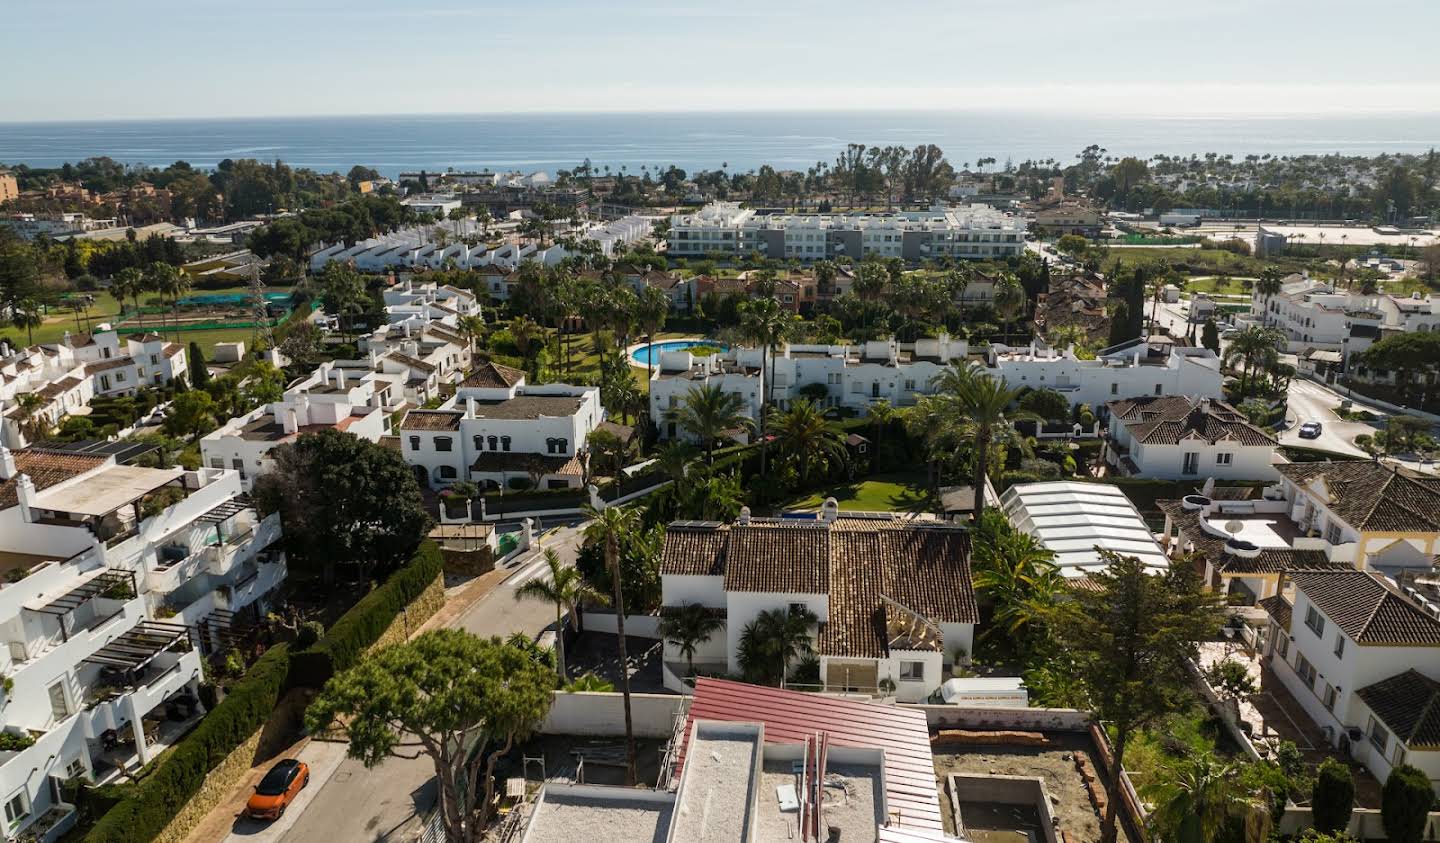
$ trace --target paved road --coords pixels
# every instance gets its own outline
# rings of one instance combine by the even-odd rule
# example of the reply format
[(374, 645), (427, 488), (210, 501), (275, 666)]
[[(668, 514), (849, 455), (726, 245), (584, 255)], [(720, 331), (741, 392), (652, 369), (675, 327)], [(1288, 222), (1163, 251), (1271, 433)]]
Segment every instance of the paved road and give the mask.
[[(346, 758), (283, 837), (280, 843), (311, 843), (318, 840), (350, 843), (400, 843), (417, 838), (420, 816), (434, 804), (436, 796), (431, 761), (425, 756), (415, 759), (392, 758), (368, 771), (360, 762)], [(545, 564), (538, 551), (522, 558), (513, 574), (450, 625), (481, 635), (507, 636), (517, 631), (535, 637), (554, 621), (554, 607), (533, 601), (516, 601), (514, 594), (520, 584), (544, 573)], [(544, 547), (553, 547), (567, 564), (573, 564), (579, 541), (579, 529), (566, 527), (542, 537)], [(249, 839), (232, 835), (233, 843)]]
[[(1353, 440), (1359, 434), (1374, 434), (1379, 427), (1368, 423), (1347, 421), (1339, 418), (1335, 412), (1342, 400), (1339, 394), (1315, 382), (1297, 378), (1291, 381), (1288, 398), (1288, 419), (1290, 426), (1278, 436), (1282, 444), (1314, 448), (1340, 453), (1361, 456), (1368, 455), (1354, 444)], [(1301, 423), (1318, 420), (1322, 425), (1322, 435), (1317, 439), (1302, 439), (1297, 432)], [(1388, 415), (1383, 411), (1371, 408), (1372, 412), (1381, 417)]]

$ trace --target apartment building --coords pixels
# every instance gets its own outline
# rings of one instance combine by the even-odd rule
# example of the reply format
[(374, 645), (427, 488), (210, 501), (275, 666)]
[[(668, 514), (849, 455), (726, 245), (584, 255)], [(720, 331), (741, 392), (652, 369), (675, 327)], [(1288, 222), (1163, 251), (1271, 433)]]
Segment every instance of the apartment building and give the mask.
[[(1071, 350), (1059, 351), (1037, 342), (1022, 348), (996, 344), (971, 351), (966, 342), (943, 335), (910, 343), (881, 340), (855, 345), (786, 345), (774, 353), (772, 401), (782, 409), (800, 397), (809, 397), (826, 407), (846, 407), (861, 413), (880, 400), (897, 407), (912, 406), (919, 396), (934, 393), (933, 381), (948, 365), (970, 360), (1013, 387), (1057, 390), (1075, 405), (1083, 404), (1096, 408), (1111, 400), (1163, 395), (1188, 395), (1221, 399), (1220, 360), (1207, 349), (1174, 346), (1169, 340), (1136, 341), (1109, 349), (1093, 360), (1081, 360)], [(685, 351), (663, 352), (649, 382), (651, 417), (659, 420), (683, 404), (691, 387), (713, 384), (743, 397), (747, 416), (757, 421), (764, 393), (761, 349), (733, 348), (719, 354), (697, 358)], [(672, 436), (666, 423), (661, 425), (662, 436)]]
[(1366, 767), (1382, 783), (1396, 764), (1406, 763), (1421, 768), (1434, 783), (1440, 782), (1440, 724), (1436, 706), (1440, 691), (1440, 620), (1384, 577), (1371, 571), (1301, 571), (1292, 574), (1293, 588), (1289, 596), (1276, 594), (1259, 602), (1270, 618), (1261, 651), (1263, 658), (1324, 735), (1326, 741)]
[(211, 469), (233, 469), (246, 491), (252, 488), (256, 477), (274, 467), (268, 455), (274, 448), (293, 441), (301, 435), (326, 429), (335, 429), (376, 442), (389, 431), (392, 396), (399, 394), (399, 389), (392, 380), (368, 370), (356, 371), (345, 366), (346, 361), (324, 362), (312, 374), (287, 388), (281, 400), (260, 407), (244, 416), (234, 418), (200, 439), (202, 462)]
[(1335, 289), (1334, 285), (1309, 279), (1297, 274), (1286, 279), (1279, 294), (1267, 298), (1257, 291), (1253, 294), (1251, 313), (1236, 322), (1243, 325), (1260, 324), (1280, 330), (1287, 339), (1286, 349), (1291, 353), (1302, 352), (1310, 348), (1339, 351), (1347, 361), (1352, 354), (1366, 349), (1378, 339), (1388, 319), (1380, 304), (1383, 295), (1366, 296)]
[(460, 317), (472, 316), (477, 317), (482, 316), (482, 308), (474, 293), (449, 285), (440, 285), (433, 282), (416, 281), (415, 276), (408, 276), (403, 280), (382, 292), (387, 324), (392, 325), (412, 322), (419, 327), (438, 321), (453, 329)]
[(1193, 399), (1184, 395), (1164, 395), (1107, 402), (1109, 421), (1106, 459), (1119, 473), (1147, 478), (1180, 480), (1186, 478), (1209, 477), (1221, 480), (1278, 480), (1280, 476), (1274, 465), (1277, 442), (1272, 435), (1250, 423), (1241, 412), (1221, 400), (1202, 397)]
[(1202, 494), (1156, 504), (1167, 515), (1161, 543), (1175, 556), (1190, 555), (1206, 564), (1206, 582), (1248, 603), (1282, 592), (1285, 578), (1297, 571), (1344, 569), (1377, 572), (1394, 578), (1429, 573), (1440, 550), (1440, 478), (1366, 460), (1276, 465), (1280, 479), (1257, 499), (1218, 500)]
[(714, 253), (737, 257), (758, 251), (773, 259), (811, 261), (845, 256), (857, 259), (865, 256), (896, 257), (915, 262), (942, 256), (969, 259), (995, 259), (1019, 255), (1024, 250), (1025, 224), (1022, 218), (983, 205), (935, 206), (928, 210), (845, 214), (767, 214), (741, 208), (738, 203), (716, 201), (695, 212), (672, 215), (667, 251), (674, 256), (699, 257)]
[(1034, 224), (1037, 232), (1045, 235), (1058, 236), (1073, 234), (1091, 238), (1098, 237), (1104, 226), (1104, 215), (1100, 210), (1091, 206), (1087, 203), (1075, 201), (1066, 201), (1038, 209), (1034, 215)]
[[(870, 692), (893, 683), (895, 697), (902, 702), (922, 702), (938, 689), (957, 655), (968, 660), (978, 616), (969, 563), (969, 534), (964, 528), (919, 515), (841, 512), (834, 498), (826, 500), (817, 515), (793, 513), (781, 518), (753, 518), (745, 507), (736, 523), (678, 522), (667, 528), (661, 561), (662, 613), (697, 604), (724, 616), (725, 626), (695, 653), (695, 664), (740, 673), (740, 640), (746, 627), (763, 611), (806, 609), (819, 618), (815, 644), (822, 681), (827, 690)], [(666, 660), (681, 666), (687, 660), (666, 641)]]
[(487, 361), (460, 383), (454, 395), (436, 410), (411, 410), (400, 424), (401, 452), (422, 484), (438, 489), (466, 479), (489, 489), (533, 487), (544, 489), (580, 488), (587, 473), (587, 437), (605, 419), (598, 388), (560, 384), (528, 386), (521, 371)]
[(246, 617), (257, 618), (286, 573), (278, 515), (260, 518), (244, 495), (236, 472), (210, 469), (150, 468), (119, 464), (106, 452), (0, 448), (0, 638), (0, 669), (5, 677), (3, 727), (17, 748), (0, 751), (0, 790), (11, 840), (42, 819), (68, 823), (76, 808), (61, 801), (58, 782), (75, 777), (104, 782), (141, 767), (195, 724), (203, 712), (198, 693), (207, 654), (225, 645), (225, 632)]

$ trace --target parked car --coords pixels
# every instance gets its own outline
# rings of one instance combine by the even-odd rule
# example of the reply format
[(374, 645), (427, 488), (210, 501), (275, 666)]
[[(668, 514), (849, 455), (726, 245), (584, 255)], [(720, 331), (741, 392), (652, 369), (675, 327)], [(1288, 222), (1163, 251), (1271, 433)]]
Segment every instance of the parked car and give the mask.
[(309, 771), (306, 763), (293, 759), (284, 759), (275, 764), (262, 779), (247, 803), (246, 812), (252, 818), (264, 820), (275, 820), (282, 816), (289, 805), (309, 781)]
[(1309, 421), (1300, 425), (1298, 433), (1300, 438), (1309, 439), (1316, 439), (1320, 437), (1322, 433), (1322, 426), (1320, 422), (1316, 421)]

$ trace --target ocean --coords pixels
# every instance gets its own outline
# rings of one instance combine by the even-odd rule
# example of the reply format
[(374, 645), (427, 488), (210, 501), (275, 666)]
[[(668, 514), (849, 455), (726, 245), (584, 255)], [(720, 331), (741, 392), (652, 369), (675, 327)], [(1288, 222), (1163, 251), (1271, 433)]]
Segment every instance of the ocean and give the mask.
[(956, 167), (981, 159), (1073, 161), (1080, 149), (1096, 143), (1113, 155), (1267, 154), (1364, 154), (1422, 152), (1440, 143), (1440, 112), (1310, 116), (1171, 118), (956, 110), (916, 112), (812, 112), (450, 115), (146, 120), (42, 123), (0, 122), (0, 163), (53, 166), (94, 156), (162, 167), (180, 159), (207, 169), (227, 158), (281, 159), (293, 166), (343, 172), (360, 163), (392, 177), (402, 170), (482, 169), (553, 170), (573, 167), (588, 157), (596, 167), (638, 173), (673, 164), (691, 172), (721, 167), (744, 172), (767, 163), (780, 169), (803, 169), (833, 158), (849, 142), (875, 145), (936, 143)]

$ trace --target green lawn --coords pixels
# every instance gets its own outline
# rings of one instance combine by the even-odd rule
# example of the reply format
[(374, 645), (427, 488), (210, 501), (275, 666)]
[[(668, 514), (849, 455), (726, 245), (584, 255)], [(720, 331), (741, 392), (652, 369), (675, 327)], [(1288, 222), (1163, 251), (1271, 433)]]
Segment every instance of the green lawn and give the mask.
[(827, 497), (835, 497), (841, 510), (860, 511), (931, 511), (932, 503), (922, 471), (874, 475), (869, 479), (853, 483), (839, 484), (791, 502), (784, 508), (803, 509), (817, 509)]
[(1241, 278), (1233, 277), (1220, 278), (1216, 276), (1201, 276), (1189, 279), (1185, 286), (1185, 291), (1189, 293), (1205, 293), (1215, 295), (1249, 295), (1244, 285)]

